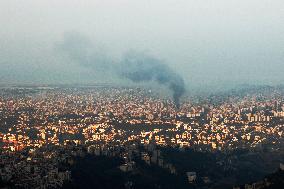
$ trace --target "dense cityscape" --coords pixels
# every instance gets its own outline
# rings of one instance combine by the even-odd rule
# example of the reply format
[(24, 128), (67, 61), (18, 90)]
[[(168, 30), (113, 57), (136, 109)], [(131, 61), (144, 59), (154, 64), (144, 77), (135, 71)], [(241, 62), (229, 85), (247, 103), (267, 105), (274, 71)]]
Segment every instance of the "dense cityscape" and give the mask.
[(0, 0), (0, 189), (284, 189), (284, 183), (284, 37), (284, 0), (179, 0), (24, 0)]
[[(170, 98), (165, 95), (158, 94), (154, 89), (114, 87), (103, 86), (69, 87), (5, 87), (0, 90), (0, 182), (2, 187), (21, 188), (60, 188), (74, 181), (72, 169), (72, 165), (76, 164), (76, 159), (88, 156), (119, 158), (119, 162), (116, 168), (123, 174), (136, 175), (141, 163), (149, 168), (155, 166), (176, 178), (182, 175), (182, 183), (190, 188), (239, 188), (246, 183), (246, 188), (250, 187), (248, 183), (259, 180), (269, 173), (273, 173), (278, 169), (284, 170), (283, 136), (284, 132), (284, 87), (271, 87), (249, 88), (215, 94), (184, 96), (181, 100), (181, 105), (178, 109)], [(204, 165), (198, 168), (193, 165), (184, 171), (186, 162), (175, 162), (175, 158), (171, 156), (174, 151), (186, 156), (186, 153), (201, 154), (215, 160), (207, 164), (208, 160), (202, 160)], [(237, 178), (241, 163), (254, 162), (258, 168), (254, 170), (250, 167), (245, 178)], [(134, 180), (125, 179), (122, 184), (124, 188), (139, 188)], [(230, 184), (223, 182), (227, 179)], [(220, 173), (215, 173), (217, 168)]]

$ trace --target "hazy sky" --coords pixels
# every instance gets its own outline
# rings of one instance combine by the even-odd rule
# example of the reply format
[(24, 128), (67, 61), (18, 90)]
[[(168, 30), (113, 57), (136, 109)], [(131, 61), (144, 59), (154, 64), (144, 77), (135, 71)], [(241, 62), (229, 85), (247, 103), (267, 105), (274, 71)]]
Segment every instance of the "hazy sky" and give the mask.
[(130, 50), (143, 51), (153, 55), (162, 60), (178, 73), (184, 77), (187, 86), (205, 86), (237, 84), (284, 84), (284, 0), (278, 0), (99, 0), (44, 0), (0, 0), (0, 83), (73, 83), (108, 82), (116, 79), (97, 72), (86, 67), (74, 63), (59, 52), (56, 46), (62, 42), (68, 33), (74, 33), (81, 35), (90, 40), (96, 51), (100, 51), (115, 60), (119, 60), (124, 53)]

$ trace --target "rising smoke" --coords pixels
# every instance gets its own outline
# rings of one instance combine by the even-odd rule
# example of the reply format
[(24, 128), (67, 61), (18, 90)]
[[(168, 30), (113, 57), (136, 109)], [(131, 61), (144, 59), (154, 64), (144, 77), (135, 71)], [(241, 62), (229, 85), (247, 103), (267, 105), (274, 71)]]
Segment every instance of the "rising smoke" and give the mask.
[(121, 78), (125, 78), (132, 81), (137, 83), (142, 82), (147, 82), (154, 81), (161, 85), (165, 86), (171, 90), (173, 94), (173, 101), (178, 109), (180, 105), (180, 98), (185, 91), (184, 80), (179, 74), (175, 72), (167, 65), (162, 61), (148, 54), (142, 52), (130, 51), (124, 55), (123, 55), (121, 60), (115, 62), (105, 54), (106, 53), (101, 51), (96, 47), (85, 37), (75, 33), (69, 33), (65, 35), (64, 39), (61, 43), (57, 44), (57, 50), (63, 52), (71, 58), (76, 64), (93, 69), (96, 71), (114, 74)]
[(123, 77), (127, 78), (134, 82), (156, 81), (160, 84), (168, 87), (173, 93), (173, 99), (176, 106), (178, 109), (180, 104), (179, 100), (185, 91), (184, 82), (183, 78), (172, 70), (165, 64), (160, 60), (154, 57), (141, 52), (130, 51), (124, 55), (122, 60), (120, 64), (121, 69), (119, 74)]

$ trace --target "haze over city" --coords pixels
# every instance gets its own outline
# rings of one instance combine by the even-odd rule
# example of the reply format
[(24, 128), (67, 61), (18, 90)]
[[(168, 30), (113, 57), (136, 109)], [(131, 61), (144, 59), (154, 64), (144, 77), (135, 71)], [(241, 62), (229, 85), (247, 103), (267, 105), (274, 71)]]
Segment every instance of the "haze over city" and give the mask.
[(284, 186), (284, 2), (279, 0), (95, 0), (0, 0), (0, 189), (179, 189), (278, 189)]
[(156, 58), (161, 60), (173, 70), (184, 78), (186, 88), (190, 89), (201, 88), (208, 88), (223, 89), (242, 84), (264, 84), (275, 85), (282, 84), (284, 80), (283, 72), (284, 26), (284, 3), (280, 0), (251, 0), (247, 1), (231, 0), (205, 1), (189, 0), (171, 1), (167, 0), (147, 1), (135, 1), (129, 0), (87, 1), (45, 1), (29, 0), (24, 2), (12, 0), (6, 1), (0, 1), (0, 21), (1, 25), (0, 34), (0, 64), (1, 68), (0, 72), (1, 84), (23, 84), (90, 83), (128, 83), (128, 80), (119, 80), (115, 75), (107, 73), (99, 67), (90, 69), (65, 56), (57, 47), (68, 36), (73, 35), (75, 41), (84, 38), (85, 42), (93, 45), (88, 51), (96, 57), (90, 64), (96, 64), (102, 57), (106, 57), (104, 65), (120, 62), (123, 56), (130, 51), (147, 53)]

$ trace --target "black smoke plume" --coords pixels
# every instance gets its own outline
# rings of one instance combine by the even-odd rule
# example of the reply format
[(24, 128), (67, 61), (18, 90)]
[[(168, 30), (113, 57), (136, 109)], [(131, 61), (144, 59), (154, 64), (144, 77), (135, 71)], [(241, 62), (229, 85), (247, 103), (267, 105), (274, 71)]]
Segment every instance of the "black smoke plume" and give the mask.
[(178, 109), (180, 105), (180, 98), (185, 91), (184, 82), (183, 78), (175, 72), (168, 66), (162, 61), (152, 56), (145, 53), (140, 52), (130, 51), (124, 55), (120, 61), (115, 62), (105, 54), (105, 52), (95, 46), (85, 37), (79, 34), (75, 33), (67, 33), (64, 37), (63, 41), (57, 45), (56, 50), (63, 52), (70, 58), (79, 65), (93, 69), (94, 71), (108, 73), (116, 75), (121, 78), (125, 78), (130, 80), (134, 82), (145, 82), (154, 81), (161, 85), (167, 86), (171, 90), (173, 94), (173, 101)]
[(134, 82), (140, 82), (155, 81), (162, 85), (167, 86), (173, 93), (173, 101), (178, 109), (180, 105), (180, 98), (185, 91), (184, 82), (183, 78), (171, 69), (165, 64), (160, 60), (152, 56), (139, 52), (129, 51), (123, 58), (120, 64), (120, 75)]

